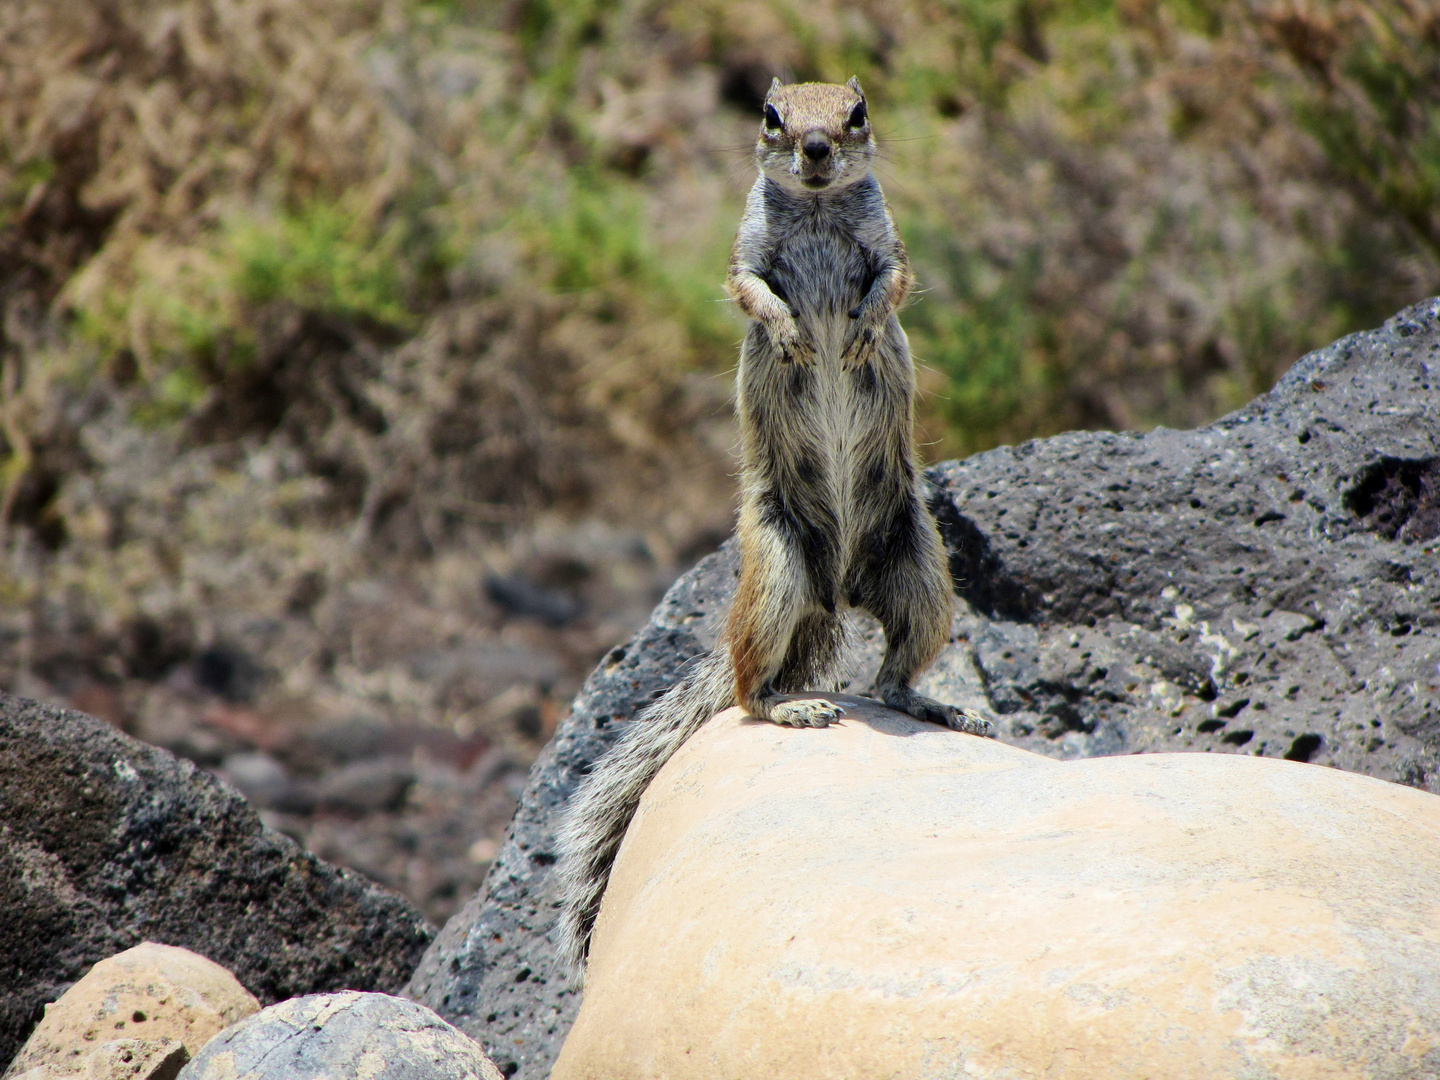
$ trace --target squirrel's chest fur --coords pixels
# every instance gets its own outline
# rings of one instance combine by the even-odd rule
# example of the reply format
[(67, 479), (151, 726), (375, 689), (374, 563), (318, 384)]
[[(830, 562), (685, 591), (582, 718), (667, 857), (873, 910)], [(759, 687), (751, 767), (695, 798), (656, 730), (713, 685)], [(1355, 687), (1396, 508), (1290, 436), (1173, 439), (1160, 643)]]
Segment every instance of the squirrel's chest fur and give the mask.
[(795, 197), (772, 183), (765, 192), (764, 202), (769, 258), (761, 274), (774, 293), (791, 306), (799, 323), (809, 332), (824, 360), (837, 360), (840, 342), (850, 322), (848, 314), (866, 294), (876, 275), (874, 259), (855, 223), (869, 220), (874, 211), (868, 204), (880, 200), (878, 186), (862, 183), (828, 198)]
[(909, 394), (913, 376), (904, 337), (893, 314), (875, 358), (857, 367), (841, 361), (846, 335), (855, 323), (849, 313), (865, 298), (878, 274), (877, 250), (895, 242), (878, 184), (869, 178), (824, 198), (796, 197), (772, 184), (760, 189), (763, 229), (753, 232), (756, 271), (791, 311), (816, 350), (813, 359), (803, 363), (784, 362), (761, 325), (752, 325), (742, 353), (738, 393), (747, 488), (773, 493), (787, 505), (798, 508), (817, 530), (831, 535), (837, 574), (848, 563), (853, 536), (882, 511), (868, 504), (889, 501), (902, 482), (909, 457)]

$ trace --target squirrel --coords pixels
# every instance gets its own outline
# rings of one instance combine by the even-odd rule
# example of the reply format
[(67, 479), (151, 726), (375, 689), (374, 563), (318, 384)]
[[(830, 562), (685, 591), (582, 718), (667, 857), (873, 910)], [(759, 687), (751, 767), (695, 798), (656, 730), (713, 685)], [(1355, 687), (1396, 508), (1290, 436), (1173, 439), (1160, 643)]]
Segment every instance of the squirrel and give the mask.
[(871, 167), (877, 145), (858, 78), (844, 84), (771, 82), (756, 151), (759, 176), (750, 193), (730, 261), (726, 291), (751, 321), (741, 349), (736, 395), (742, 447), (739, 582), (719, 645), (632, 723), (576, 791), (559, 831), (560, 914), (556, 934), (560, 959), (582, 975), (590, 937), (616, 853), (647, 785), (685, 740), (714, 715), (737, 703), (755, 718), (791, 726), (824, 727), (844, 711), (839, 703), (802, 694), (839, 683), (845, 642), (843, 608), (862, 608), (881, 622), (887, 646), (875, 687), (886, 706), (970, 734), (990, 734), (991, 724), (982, 714), (925, 698), (911, 684), (949, 639), (952, 586), (943, 542), (924, 502), (913, 437), (914, 367), (896, 312), (914, 285), (908, 258)]

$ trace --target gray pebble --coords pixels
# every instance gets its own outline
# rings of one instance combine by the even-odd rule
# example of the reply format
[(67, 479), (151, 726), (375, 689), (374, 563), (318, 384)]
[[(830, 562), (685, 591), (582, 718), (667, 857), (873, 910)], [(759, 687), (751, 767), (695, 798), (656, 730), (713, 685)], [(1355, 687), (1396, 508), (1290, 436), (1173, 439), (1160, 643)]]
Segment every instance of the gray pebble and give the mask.
[(383, 994), (346, 991), (295, 998), (262, 1010), (215, 1036), (179, 1074), (177, 1080), (327, 1080), (350, 1076), (359, 1080), (501, 1080), (501, 1075), (475, 1042), (420, 1004)]
[(407, 757), (387, 756), (379, 759), (353, 762), (329, 773), (320, 780), (316, 794), (319, 807), (328, 810), (360, 814), (400, 809), (415, 779), (415, 769)]
[(284, 799), (292, 784), (291, 780), (283, 765), (269, 754), (262, 751), (247, 751), (227, 754), (217, 774), (229, 782), (256, 807), (271, 808)]

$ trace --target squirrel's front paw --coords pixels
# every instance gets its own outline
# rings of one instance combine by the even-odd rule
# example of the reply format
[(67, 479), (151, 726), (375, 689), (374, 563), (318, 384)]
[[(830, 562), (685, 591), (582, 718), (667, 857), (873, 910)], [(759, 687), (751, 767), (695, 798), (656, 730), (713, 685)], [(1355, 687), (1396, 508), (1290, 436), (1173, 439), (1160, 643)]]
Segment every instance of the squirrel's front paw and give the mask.
[(773, 325), (770, 329), (770, 335), (783, 363), (807, 364), (814, 359), (815, 352), (813, 344), (792, 318), (783, 323)]
[(861, 368), (873, 358), (877, 350), (881, 334), (881, 327), (871, 323), (856, 322), (848, 331), (842, 346), (842, 363), (849, 368)]

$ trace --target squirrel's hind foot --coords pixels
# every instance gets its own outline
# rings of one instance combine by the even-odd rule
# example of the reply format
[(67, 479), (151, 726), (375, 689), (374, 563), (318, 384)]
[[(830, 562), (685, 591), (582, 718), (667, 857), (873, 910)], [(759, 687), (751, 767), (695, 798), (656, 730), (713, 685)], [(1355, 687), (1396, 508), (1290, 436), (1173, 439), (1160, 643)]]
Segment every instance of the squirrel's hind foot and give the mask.
[(782, 726), (824, 728), (843, 713), (843, 707), (825, 699), (780, 700), (769, 707), (767, 719)]
[(993, 736), (996, 725), (988, 716), (972, 708), (955, 708), (944, 706), (951, 715), (946, 724), (955, 730), (984, 737)]
[(944, 726), (961, 732), (979, 736), (991, 736), (995, 727), (993, 721), (977, 710), (970, 708), (961, 708), (948, 705), (922, 695), (907, 686), (885, 692), (883, 696), (887, 705), (916, 719)]

